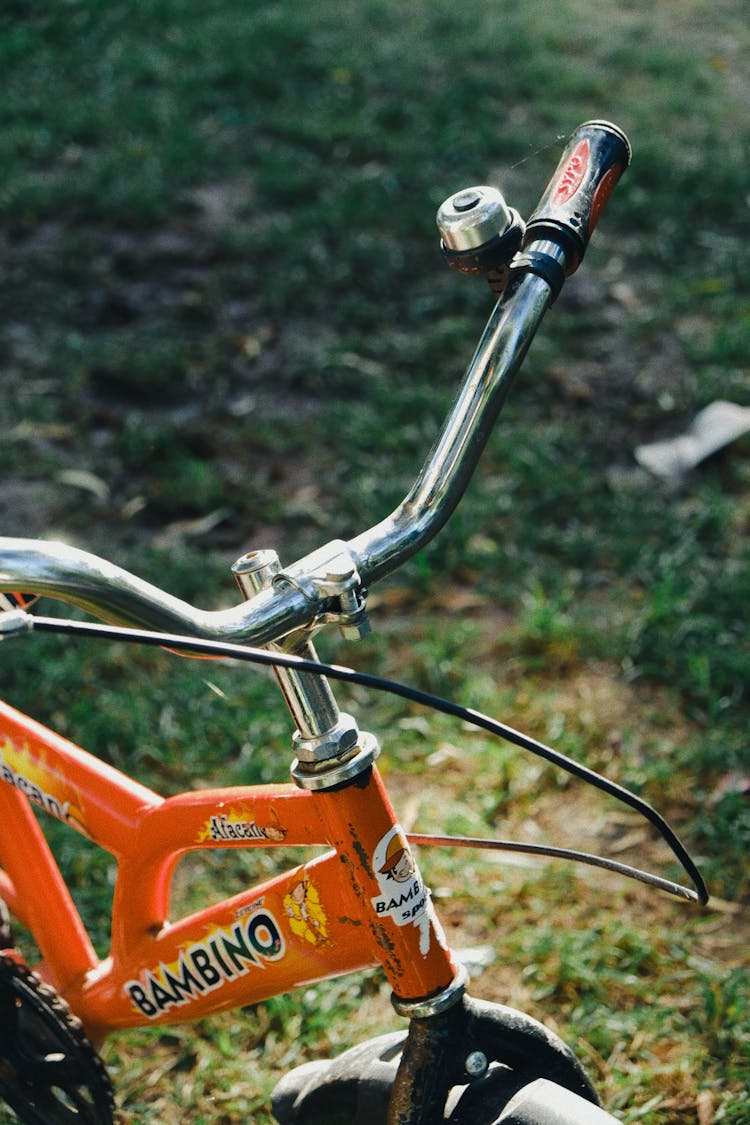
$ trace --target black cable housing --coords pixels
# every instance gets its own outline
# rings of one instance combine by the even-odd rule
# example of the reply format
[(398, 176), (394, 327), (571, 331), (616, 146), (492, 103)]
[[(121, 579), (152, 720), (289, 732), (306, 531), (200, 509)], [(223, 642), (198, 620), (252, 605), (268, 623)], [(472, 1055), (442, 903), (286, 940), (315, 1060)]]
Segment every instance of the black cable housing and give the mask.
[[(657, 830), (693, 883), (694, 890), (653, 875), (643, 880), (643, 871), (619, 864), (619, 872), (653, 884), (668, 892), (705, 905), (709, 897), (703, 877), (680, 839), (662, 815), (635, 793), (541, 742), (483, 713), (404, 684), (344, 666), (310, 660), (291, 654), (224, 642), (91, 622), (28, 615), (34, 631), (140, 644), (198, 656), (241, 660), (268, 667), (284, 667), (394, 695), (468, 723), (539, 757), (634, 809)], [(584, 858), (585, 853), (575, 853), (585, 863), (595, 857)]]

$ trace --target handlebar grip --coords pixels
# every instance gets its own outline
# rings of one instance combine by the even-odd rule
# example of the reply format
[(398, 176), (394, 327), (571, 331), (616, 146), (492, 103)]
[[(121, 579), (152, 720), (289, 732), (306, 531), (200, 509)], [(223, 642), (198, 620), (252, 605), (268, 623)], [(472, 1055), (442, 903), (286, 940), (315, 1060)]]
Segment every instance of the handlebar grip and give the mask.
[(534, 241), (549, 239), (562, 245), (566, 259), (565, 276), (573, 274), (583, 258), (588, 242), (614, 186), (630, 163), (631, 149), (627, 136), (617, 126), (605, 121), (590, 121), (579, 126), (568, 142), (556, 170), (527, 225), (524, 246)]

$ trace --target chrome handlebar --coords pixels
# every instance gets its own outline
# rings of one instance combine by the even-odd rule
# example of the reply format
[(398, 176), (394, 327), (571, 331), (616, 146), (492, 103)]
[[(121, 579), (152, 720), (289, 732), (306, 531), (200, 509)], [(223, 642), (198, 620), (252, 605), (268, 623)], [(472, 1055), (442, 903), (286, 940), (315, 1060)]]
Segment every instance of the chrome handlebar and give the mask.
[(550, 286), (541, 278), (529, 273), (522, 275), (498, 302), (487, 324), (450, 414), (414, 485), (402, 503), (385, 520), (351, 541), (350, 545), (366, 584), (391, 572), (433, 538), (453, 512), (468, 484), (514, 379), (537, 329), (551, 301)]
[[(248, 600), (228, 610), (203, 611), (97, 556), (62, 544), (35, 540), (0, 538), (0, 591), (21, 591), (60, 599), (109, 622), (214, 640), (263, 645), (331, 620), (350, 625), (363, 619), (363, 590), (398, 567), (435, 536), (455, 508), (467, 486), (515, 376), (542, 319), (564, 279), (580, 261), (582, 231), (586, 241), (614, 184), (630, 159), (629, 145), (619, 129), (604, 122), (587, 122), (574, 133), (542, 200), (544, 215), (538, 207), (527, 230), (522, 249), (502, 270), (504, 287), (467, 370), (460, 392), (412, 489), (391, 515), (349, 542), (333, 541), (284, 570), (275, 570), (268, 584), (257, 592), (249, 590), (241, 575), (253, 566), (253, 554), (235, 563), (235, 575)], [(483, 268), (481, 249), (470, 270)]]
[(393, 571), (435, 536), (456, 507), (470, 479), (509, 388), (550, 301), (550, 288), (540, 277), (524, 273), (494, 308), (449, 416), (411, 491), (390, 516), (347, 543), (333, 541), (278, 573), (273, 584), (232, 609), (203, 611), (93, 554), (58, 542), (0, 537), (0, 591), (20, 590), (59, 599), (108, 622), (237, 643), (268, 644), (329, 614), (336, 617), (340, 596), (330, 577), (348, 570), (345, 580), (351, 587), (364, 588)]

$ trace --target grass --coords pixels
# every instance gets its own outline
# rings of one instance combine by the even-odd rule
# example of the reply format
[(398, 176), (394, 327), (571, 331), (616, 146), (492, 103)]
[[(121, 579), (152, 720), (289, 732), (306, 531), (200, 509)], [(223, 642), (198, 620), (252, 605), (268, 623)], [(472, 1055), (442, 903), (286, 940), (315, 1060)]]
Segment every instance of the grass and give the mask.
[[(503, 956), (478, 973), (477, 988), (552, 1020), (580, 1049), (618, 1115), (648, 1125), (748, 1121), (747, 919), (732, 903), (747, 901), (749, 699), (747, 438), (740, 440), (671, 489), (644, 475), (632, 458), (636, 444), (677, 433), (702, 406), (719, 397), (748, 405), (747, 25), (740, 1), (668, 0), (660, 5), (530, 1), (522, 6), (381, 0), (317, 5), (68, 0), (49, 10), (15, 0), (0, 15), (3, 292), (0, 352), (6, 398), (0, 505), (7, 534), (62, 535), (204, 606), (228, 602), (227, 566), (247, 548), (275, 544), (288, 561), (333, 535), (346, 538), (382, 516), (406, 491), (447, 409), (488, 310), (485, 293), (441, 268), (432, 218), (441, 199), (467, 182), (498, 182), (528, 215), (576, 122), (608, 116), (630, 132), (635, 155), (580, 269), (550, 314), (463, 505), (441, 537), (371, 599), (375, 634), (344, 659), (487, 709), (633, 786), (673, 817), (700, 860), (718, 905), (699, 914), (554, 866), (520, 867), (461, 853), (425, 853), (422, 861), (458, 944), (494, 942)], [(158, 789), (283, 777), (288, 730), (267, 680), (229, 669), (46, 640), (4, 658), (6, 697)], [(381, 979), (366, 975), (189, 1029), (119, 1037), (106, 1048), (124, 1112), (139, 1121), (261, 1121), (274, 1074), (317, 1052), (344, 1048), (353, 1033), (374, 1034), (393, 1025)], [(633, 825), (542, 766), (405, 706), (354, 694), (350, 704), (373, 730), (396, 729), (382, 767), (417, 828), (532, 835), (651, 850)], [(63, 833), (58, 845), (100, 946), (112, 871)], [(323, 638), (322, 653), (341, 658), (339, 642)]]

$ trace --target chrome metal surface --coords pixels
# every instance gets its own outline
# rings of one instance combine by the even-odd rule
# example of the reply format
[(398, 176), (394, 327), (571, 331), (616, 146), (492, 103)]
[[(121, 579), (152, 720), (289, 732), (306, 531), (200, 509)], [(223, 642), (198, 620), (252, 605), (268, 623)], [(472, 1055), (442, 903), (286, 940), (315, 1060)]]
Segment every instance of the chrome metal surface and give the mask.
[(318, 624), (336, 624), (346, 640), (362, 640), (370, 631), (361, 581), (353, 556), (347, 544), (342, 541), (333, 541), (292, 567), (275, 575), (273, 584), (278, 586), (287, 583), (306, 593), (311, 603), (318, 605), (322, 600), (333, 602), (335, 608), (318, 614), (317, 619)]
[(465, 1061), (464, 1068), (468, 1076), (473, 1079), (480, 1077), (486, 1073), (488, 1069), (489, 1063), (487, 1056), (480, 1050), (470, 1052)]
[(453, 511), (469, 481), (509, 389), (550, 301), (550, 290), (544, 279), (530, 274), (518, 277), (495, 307), (472, 360), (452, 410), (415, 483), (403, 502), (386, 518), (345, 545), (336, 540), (283, 571), (294, 580), (265, 587), (237, 607), (212, 611), (198, 609), (102, 558), (68, 545), (29, 539), (0, 538), (0, 590), (21, 590), (60, 599), (109, 622), (211, 639), (266, 645), (331, 615), (338, 622), (342, 611), (339, 599), (326, 593), (331, 561), (339, 557), (343, 546), (356, 565), (358, 590), (394, 571), (438, 532)]
[(23, 633), (30, 632), (33, 627), (33, 619), (27, 612), (21, 609), (9, 610), (0, 612), (0, 640)]
[(533, 239), (523, 248), (529, 252), (534, 252), (544, 254), (554, 259), (563, 269), (566, 268), (567, 260), (564, 248), (560, 243), (549, 239)]
[[(302, 762), (316, 763), (337, 759), (351, 752), (357, 745), (359, 729), (352, 716), (340, 712), (327, 677), (276, 666), (273, 671), (296, 728), (292, 743), (298, 758)], [(249, 598), (274, 584), (281, 571), (278, 555), (272, 549), (248, 553), (234, 564), (233, 572), (240, 590)], [(288, 650), (310, 661), (317, 661), (317, 655), (312, 643), (304, 634), (295, 638)], [(270, 651), (283, 649), (280, 644), (271, 642), (266, 646)]]
[(199, 609), (100, 557), (63, 543), (28, 539), (0, 537), (0, 590), (19, 589), (62, 600), (108, 622), (192, 635), (202, 638), (263, 644), (283, 636), (312, 618), (313, 609), (300, 591), (286, 590), (282, 598), (275, 589), (263, 590), (249, 601), (225, 610), (209, 611)]
[(333, 788), (358, 776), (371, 766), (380, 754), (380, 746), (376, 738), (368, 732), (362, 731), (359, 734), (359, 743), (357, 752), (338, 763), (328, 762), (324, 768), (311, 769), (310, 765), (296, 760), (292, 763), (291, 774), (293, 779), (299, 788), (318, 792)]
[(398, 1014), (410, 1019), (426, 1019), (445, 1011), (453, 1006), (463, 998), (468, 980), (468, 973), (464, 966), (459, 966), (457, 973), (450, 985), (437, 995), (423, 1000), (409, 1001), (400, 999), (394, 994), (391, 998), (392, 1005)]
[(247, 598), (251, 597), (271, 585), (275, 576), (279, 573), (281, 566), (277, 552), (272, 549), (263, 549), (250, 552), (238, 559), (233, 566), (232, 570), (238, 585)]
[[(293, 716), (298, 721), (298, 728), (293, 737), (293, 747), (299, 763), (318, 764), (341, 758), (354, 751), (358, 744), (360, 732), (357, 723), (350, 714), (338, 711), (330, 686), (325, 677), (291, 673), (296, 694), (291, 704), (285, 690), (284, 694)], [(336, 713), (336, 722), (326, 722), (331, 716), (331, 703)], [(319, 684), (324, 685), (325, 693), (318, 688), (317, 696), (315, 690)], [(299, 721), (297, 710), (301, 710), (303, 722)], [(280, 683), (283, 670), (278, 669)], [(319, 699), (325, 705), (320, 707)]]
[(412, 489), (399, 507), (378, 525), (350, 541), (349, 546), (357, 559), (359, 571), (367, 585), (396, 569), (435, 535), (451, 515), (466, 488), (517, 372), (549, 303), (550, 288), (540, 277), (525, 275), (495, 307), (470, 365), (462, 387), (448, 418)]
[(452, 251), (466, 251), (478, 248), (505, 231), (512, 222), (511, 213), (500, 191), (493, 187), (479, 186), (463, 190), (453, 195), (443, 203), (437, 213), (436, 222), (445, 247)]

